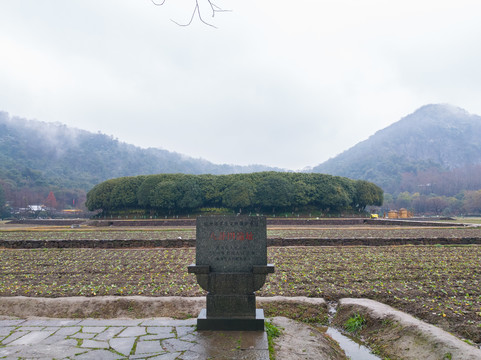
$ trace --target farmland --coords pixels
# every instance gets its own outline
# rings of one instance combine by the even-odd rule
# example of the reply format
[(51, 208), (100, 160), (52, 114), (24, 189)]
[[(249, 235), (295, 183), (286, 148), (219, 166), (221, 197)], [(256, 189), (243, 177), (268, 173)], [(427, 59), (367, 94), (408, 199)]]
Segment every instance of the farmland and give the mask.
[[(476, 343), (481, 343), (481, 246), (436, 246), (393, 246), (371, 247), (360, 246), (302, 247), (268, 247), (268, 261), (276, 265), (276, 273), (269, 276), (258, 296), (297, 296), (322, 297), (331, 302), (344, 297), (366, 297), (386, 303)], [(125, 295), (164, 296), (200, 296), (205, 294), (198, 286), (194, 276), (187, 273), (186, 266), (195, 261), (195, 248), (107, 249), (50, 249), (18, 250), (0, 249), (0, 296), (35, 296), (39, 297)], [(411, 228), (341, 227), (317, 228), (273, 227), (268, 230), (268, 237), (394, 237), (480, 237), (481, 228)], [(0, 238), (9, 240), (47, 237), (68, 239), (85, 238), (156, 238), (195, 237), (195, 229), (122, 229), (116, 230), (58, 229), (54, 230), (29, 228), (0, 232)]]
[[(467, 227), (405, 227), (383, 226), (291, 226), (269, 226), (267, 232), (268, 238), (330, 238), (334, 239), (351, 238), (437, 238), (441, 237), (452, 238), (472, 238), (481, 237), (481, 228)], [(99, 239), (120, 240), (136, 239), (145, 240), (160, 240), (181, 238), (186, 239), (195, 239), (195, 227), (157, 227), (135, 228), (130, 227), (118, 228), (95, 228), (85, 227), (74, 229), (67, 227), (24, 227), (3, 229), (0, 233), (0, 240), (54, 240), (58, 239), (67, 240)]]

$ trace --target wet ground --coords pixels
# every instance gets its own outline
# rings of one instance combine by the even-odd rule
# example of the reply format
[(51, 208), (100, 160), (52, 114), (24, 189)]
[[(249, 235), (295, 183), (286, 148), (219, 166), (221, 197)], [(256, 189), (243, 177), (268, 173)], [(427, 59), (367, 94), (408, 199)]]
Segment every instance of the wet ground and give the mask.
[(45, 319), (8, 319), (0, 320), (0, 359), (113, 359), (160, 359), (164, 360), (177, 359), (239, 359), (268, 360), (269, 356), (266, 332), (242, 332), (232, 331), (228, 332), (196, 331), (196, 319), (176, 320), (165, 318), (141, 319)]

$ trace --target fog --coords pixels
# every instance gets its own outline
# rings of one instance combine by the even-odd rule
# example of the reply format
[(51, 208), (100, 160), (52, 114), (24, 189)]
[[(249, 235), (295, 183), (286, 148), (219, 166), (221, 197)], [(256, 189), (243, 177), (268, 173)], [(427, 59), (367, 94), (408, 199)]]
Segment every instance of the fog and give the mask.
[(168, 1), (162, 6), (155, 6), (152, 2), (135, 0), (113, 1), (72, 0), (67, 2), (23, 0), (8, 0), (0, 2), (0, 109), (16, 116), (48, 122), (59, 122), (75, 128), (104, 133), (136, 146), (161, 148), (218, 163), (252, 164), (257, 163), (291, 169), (314, 166), (343, 151), (428, 103), (449, 103), (481, 115), (481, 74), (478, 68), (481, 61), (481, 23), (479, 19), (481, 3), (473, 0), (446, 1), (438, 0), (391, 2), (377, 0), (301, 1), (296, 2), (220, 1), (215, 4), (233, 11), (218, 13), (212, 18), (208, 12), (203, 12), (203, 19), (216, 28), (203, 24), (196, 16), (189, 27), (178, 26), (173, 21), (183, 24), (188, 22), (194, 9), (193, 1)]

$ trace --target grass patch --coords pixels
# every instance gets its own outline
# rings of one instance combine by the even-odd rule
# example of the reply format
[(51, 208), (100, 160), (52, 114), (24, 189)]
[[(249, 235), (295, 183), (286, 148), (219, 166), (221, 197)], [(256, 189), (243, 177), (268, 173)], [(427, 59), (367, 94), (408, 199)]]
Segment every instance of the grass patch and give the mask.
[(265, 330), (267, 334), (268, 341), (269, 357), (270, 360), (275, 360), (275, 358), (274, 339), (280, 336), (281, 334), (281, 330), (275, 326), (275, 325), (270, 322), (266, 321), (265, 324)]
[(277, 302), (275, 303), (263, 303), (262, 307), (264, 310), (266, 317), (270, 317), (281, 316), (309, 324), (319, 324), (328, 325), (328, 316), (324, 307), (308, 305), (297, 304), (285, 302)]
[(366, 324), (366, 320), (363, 315), (357, 313), (352, 316), (344, 323), (344, 329), (351, 333), (356, 333), (364, 328)]

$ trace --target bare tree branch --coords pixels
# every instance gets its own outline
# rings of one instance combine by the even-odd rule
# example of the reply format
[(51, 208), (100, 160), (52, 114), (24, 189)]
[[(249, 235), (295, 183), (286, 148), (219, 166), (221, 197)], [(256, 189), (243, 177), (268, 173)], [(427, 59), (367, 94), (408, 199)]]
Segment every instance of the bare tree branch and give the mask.
[(174, 23), (180, 26), (189, 26), (192, 22), (194, 18), (196, 13), (197, 13), (200, 21), (205, 24), (214, 28), (216, 28), (215, 26), (205, 21), (204, 20), (201, 15), (198, 0), (196, 0), (196, 5), (192, 14), (191, 18), (189, 22), (185, 24), (181, 24), (171, 19)]
[[(201, 1), (208, 3), (208, 7), (209, 6), (212, 13), (212, 17), (214, 17), (216, 12), (228, 12), (231, 10), (225, 10), (221, 8), (212, 2), (212, 0), (195, 0), (195, 6), (190, 19), (187, 23), (183, 24), (180, 23), (171, 19), (171, 21), (178, 25), (179, 26), (188, 26), (192, 23), (194, 18), (195, 18), (196, 14), (201, 22), (205, 24), (214, 28), (218, 28), (217, 27), (205, 21), (201, 14), (200, 5), (199, 5)], [(157, 4), (154, 0), (150, 0), (154, 5), (159, 6), (163, 5), (166, 1), (167, 0), (162, 0), (162, 2)]]
[(157, 6), (160, 6), (164, 4), (166, 0), (164, 0), (160, 3), (157, 3), (153, 0), (151, 0), (152, 3)]

